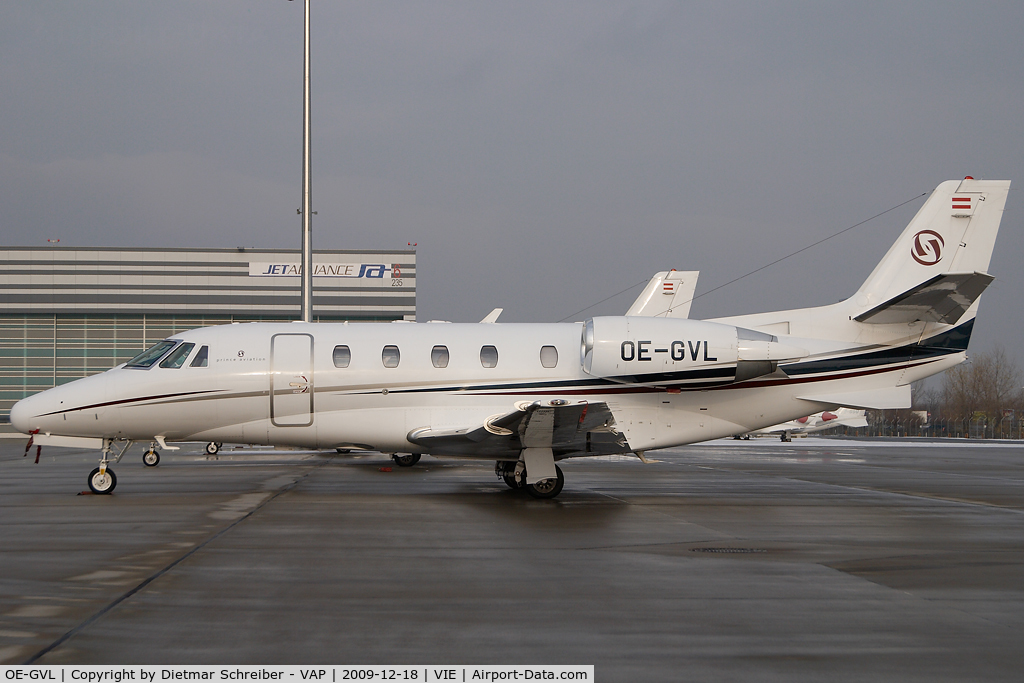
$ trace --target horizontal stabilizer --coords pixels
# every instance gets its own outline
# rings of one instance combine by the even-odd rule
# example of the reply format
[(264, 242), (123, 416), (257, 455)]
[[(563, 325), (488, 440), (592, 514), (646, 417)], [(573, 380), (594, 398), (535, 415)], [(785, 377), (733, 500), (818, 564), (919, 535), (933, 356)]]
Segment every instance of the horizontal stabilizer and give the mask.
[(952, 325), (960, 319), (995, 278), (985, 273), (972, 272), (968, 273), (942, 273), (855, 317), (858, 322), (878, 324), (899, 323), (908, 323), (916, 321), (939, 322)]
[(816, 395), (803, 395), (796, 398), (817, 403), (831, 404), (850, 408), (883, 410), (884, 409), (902, 409), (911, 407), (911, 386), (906, 385), (862, 391), (829, 393)]
[(841, 425), (853, 428), (864, 428), (869, 426), (868, 422), (864, 414), (860, 414), (859, 416), (850, 418), (841, 418), (836, 422), (830, 424), (837, 425)]
[(833, 413), (829, 413), (834, 416), (831, 421), (826, 421), (825, 425), (832, 426), (844, 426), (852, 428), (863, 428), (869, 426), (866, 416), (865, 410), (861, 409), (858, 410), (844, 407), (841, 407)]
[(688, 317), (691, 303), (693, 299), (699, 271), (681, 271), (671, 270), (657, 273), (650, 281), (625, 314), (627, 316), (658, 317), (679, 318), (684, 319)]

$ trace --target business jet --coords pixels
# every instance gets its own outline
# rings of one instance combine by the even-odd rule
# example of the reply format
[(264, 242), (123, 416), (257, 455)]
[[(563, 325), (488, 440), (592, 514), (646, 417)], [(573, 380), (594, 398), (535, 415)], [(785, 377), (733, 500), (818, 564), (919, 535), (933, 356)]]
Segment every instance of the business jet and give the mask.
[(738, 439), (748, 439), (752, 436), (764, 436), (778, 434), (783, 442), (790, 442), (793, 435), (802, 435), (813, 433), (840, 426), (859, 428), (867, 427), (866, 411), (841, 407), (834, 411), (824, 411), (792, 420), (734, 437)]
[(424, 455), (495, 461), (497, 478), (538, 498), (557, 497), (565, 481), (558, 461), (575, 457), (632, 454), (730, 436), (842, 406), (860, 409), (909, 408), (911, 383), (964, 362), (981, 294), (994, 278), (987, 273), (1010, 182), (967, 179), (940, 183), (862, 286), (849, 299), (825, 306), (704, 320), (688, 319), (686, 278), (669, 270), (629, 315), (561, 324), (444, 323), (249, 323), (195, 329), (163, 340), (121, 366), (28, 397), (12, 407), (11, 423), (41, 444), (99, 448), (100, 463), (87, 479), (94, 493), (109, 494), (117, 483), (112, 467), (134, 442), (149, 443), (149, 453), (182, 441), (231, 442), (329, 449), (366, 449), (392, 454), (399, 466), (412, 466)]

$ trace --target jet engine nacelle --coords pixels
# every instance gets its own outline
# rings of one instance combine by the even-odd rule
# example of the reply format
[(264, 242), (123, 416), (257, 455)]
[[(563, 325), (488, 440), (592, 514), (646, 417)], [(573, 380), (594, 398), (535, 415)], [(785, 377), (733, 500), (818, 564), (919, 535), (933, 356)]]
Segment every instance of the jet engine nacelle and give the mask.
[(780, 344), (775, 336), (743, 328), (697, 320), (642, 317), (596, 317), (585, 321), (581, 350), (583, 368), (589, 375), (629, 383), (660, 384), (692, 387), (714, 386), (739, 382), (773, 373), (780, 361), (797, 359), (808, 355), (807, 351)]

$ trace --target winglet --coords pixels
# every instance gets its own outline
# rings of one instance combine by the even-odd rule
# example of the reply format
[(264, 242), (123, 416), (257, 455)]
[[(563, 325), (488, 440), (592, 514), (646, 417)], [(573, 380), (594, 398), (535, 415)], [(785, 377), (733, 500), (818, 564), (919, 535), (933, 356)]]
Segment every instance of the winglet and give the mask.
[(495, 323), (500, 315), (503, 311), (503, 308), (495, 308), (486, 316), (479, 322), (484, 323)]

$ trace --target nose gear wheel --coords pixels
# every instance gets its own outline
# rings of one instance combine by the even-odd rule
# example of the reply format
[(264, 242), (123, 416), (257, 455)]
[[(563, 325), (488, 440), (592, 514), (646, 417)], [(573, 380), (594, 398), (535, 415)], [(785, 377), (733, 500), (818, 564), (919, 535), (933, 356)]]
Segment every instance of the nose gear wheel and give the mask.
[(94, 494), (106, 495), (111, 493), (116, 486), (117, 481), (116, 476), (111, 468), (106, 468), (102, 474), (99, 466), (90, 473), (88, 480), (89, 487)]

